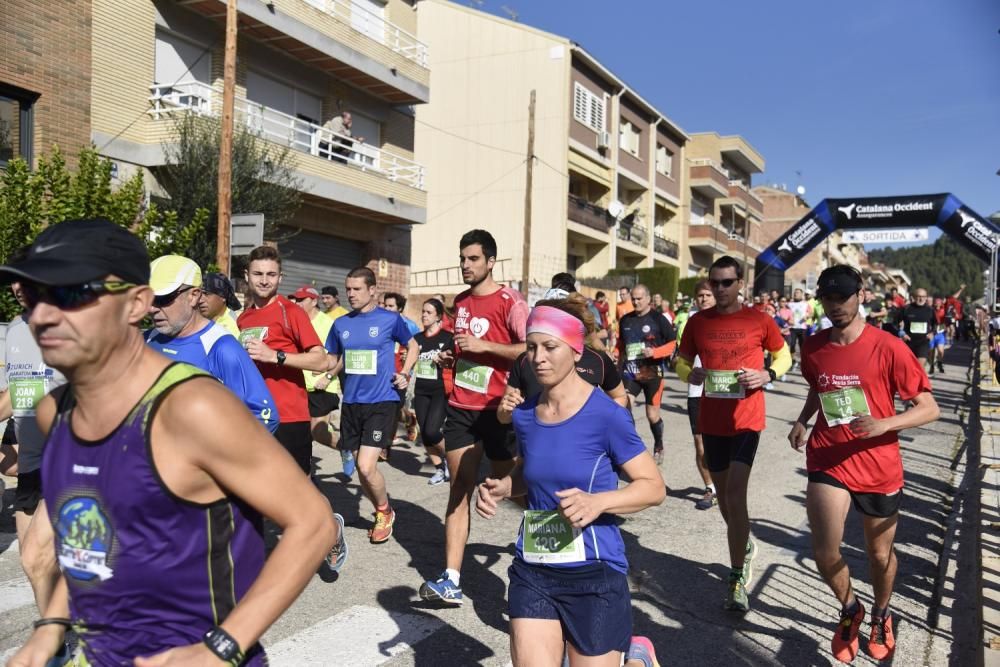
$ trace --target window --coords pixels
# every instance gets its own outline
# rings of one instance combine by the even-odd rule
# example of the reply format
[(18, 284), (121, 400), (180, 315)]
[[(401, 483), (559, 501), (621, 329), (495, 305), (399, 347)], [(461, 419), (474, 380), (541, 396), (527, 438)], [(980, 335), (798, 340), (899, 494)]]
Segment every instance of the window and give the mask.
[(33, 108), (38, 94), (13, 86), (0, 83), (0, 169), (5, 168), (8, 162), (19, 155), (31, 166), (33, 158)]
[(597, 132), (605, 130), (605, 100), (575, 81), (573, 108), (574, 119), (587, 126)]
[(637, 157), (639, 156), (640, 132), (638, 128), (629, 121), (622, 121), (620, 125), (619, 140), (619, 148)]
[(657, 145), (656, 162), (656, 168), (659, 173), (669, 177), (672, 177), (673, 153), (668, 150), (665, 146)]

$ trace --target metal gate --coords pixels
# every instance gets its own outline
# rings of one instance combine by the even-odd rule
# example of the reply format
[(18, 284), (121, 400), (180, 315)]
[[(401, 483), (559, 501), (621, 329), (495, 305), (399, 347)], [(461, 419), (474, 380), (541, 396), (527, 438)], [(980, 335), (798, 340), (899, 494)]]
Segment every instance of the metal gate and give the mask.
[(279, 248), (282, 258), (283, 279), (281, 293), (289, 294), (304, 285), (311, 285), (319, 289), (327, 285), (333, 285), (343, 294), (346, 276), (350, 270), (362, 264), (363, 243), (338, 237), (311, 232), (303, 231), (281, 244)]

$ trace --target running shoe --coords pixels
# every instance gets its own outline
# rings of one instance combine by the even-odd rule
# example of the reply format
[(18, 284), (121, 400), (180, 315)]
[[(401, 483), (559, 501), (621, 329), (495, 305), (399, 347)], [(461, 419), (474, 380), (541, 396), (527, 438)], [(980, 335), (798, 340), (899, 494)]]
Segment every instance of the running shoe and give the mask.
[(435, 472), (432, 477), (428, 481), (428, 485), (439, 485), (450, 480), (450, 475), (446, 465), (441, 467), (436, 468)]
[(653, 456), (654, 460), (657, 465), (662, 465), (664, 457), (664, 449), (661, 445), (659, 448), (654, 448), (653, 452)]
[(743, 569), (743, 580), (745, 586), (749, 586), (752, 580), (753, 571), (752, 566), (752, 562), (757, 554), (757, 546), (753, 538), (749, 536), (745, 550), (745, 555)]
[(656, 657), (655, 650), (651, 642), (647, 637), (639, 636), (633, 636), (625, 659), (626, 663), (630, 660), (637, 660), (642, 662), (644, 667), (660, 667)]
[(845, 610), (841, 611), (840, 621), (831, 643), (831, 650), (835, 659), (844, 663), (849, 663), (855, 658), (858, 652), (858, 635), (860, 627), (865, 615), (864, 605), (858, 599), (858, 606), (856, 612), (852, 615)]
[(891, 614), (887, 614), (885, 618), (878, 622), (872, 624), (870, 637), (868, 645), (868, 652), (871, 657), (879, 661), (891, 658), (894, 653), (895, 645), (892, 618)]
[(340, 452), (342, 463), (343, 472), (347, 477), (352, 478), (356, 468), (356, 462), (352, 450), (342, 449)]
[(749, 612), (749, 599), (743, 579), (742, 574), (734, 571), (729, 574), (728, 591), (724, 609), (728, 611), (734, 611), (744, 613)]
[(374, 514), (375, 518), (375, 524), (369, 532), (370, 540), (372, 544), (377, 544), (386, 542), (392, 535), (395, 516), (394, 510), (390, 507), (386, 513), (378, 509)]
[(718, 500), (716, 495), (710, 488), (706, 488), (703, 496), (700, 500), (696, 502), (696, 508), (700, 510), (707, 510), (718, 504)]
[(325, 564), (330, 571), (335, 573), (340, 571), (348, 556), (348, 548), (345, 536), (345, 523), (343, 517), (338, 513), (334, 513), (334, 517), (339, 527), (339, 538), (337, 542), (331, 549), (325, 559)]
[(421, 586), (419, 592), (421, 599), (432, 602), (438, 602), (446, 605), (455, 606), (459, 606), (463, 604), (463, 596), (461, 588), (448, 577), (447, 572), (443, 572), (438, 579), (425, 581)]

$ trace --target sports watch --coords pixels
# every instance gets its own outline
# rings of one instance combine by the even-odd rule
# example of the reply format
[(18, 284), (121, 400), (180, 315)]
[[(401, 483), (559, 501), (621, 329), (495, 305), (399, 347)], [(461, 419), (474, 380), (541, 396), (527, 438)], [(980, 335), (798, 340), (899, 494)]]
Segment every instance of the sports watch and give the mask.
[(766, 371), (770, 377), (770, 381), (773, 382), (776, 380), (776, 372), (772, 369), (767, 367)]
[(279, 366), (284, 364), (286, 360), (286, 353), (280, 350), (276, 352), (276, 361)]
[(238, 665), (243, 661), (244, 655), (235, 639), (219, 626), (215, 626), (206, 632), (203, 638), (203, 643), (220, 659), (233, 665)]

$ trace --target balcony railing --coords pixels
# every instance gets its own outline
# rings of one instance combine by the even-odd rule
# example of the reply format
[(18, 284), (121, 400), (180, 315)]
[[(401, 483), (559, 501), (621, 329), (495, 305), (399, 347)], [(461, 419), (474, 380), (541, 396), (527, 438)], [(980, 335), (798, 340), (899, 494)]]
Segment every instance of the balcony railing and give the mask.
[[(316, 157), (377, 173), (391, 181), (398, 181), (418, 189), (424, 189), (424, 167), (420, 164), (376, 147), (333, 132), (321, 126), (244, 98), (235, 97), (235, 122), (242, 122), (253, 132), (267, 140)], [(152, 106), (149, 113), (156, 118), (175, 112), (193, 112), (217, 117), (220, 111), (212, 106), (213, 97), (218, 92), (201, 82), (186, 82), (170, 85), (153, 85), (150, 89), (152, 93), (149, 99)]]
[(692, 158), (690, 161), (691, 166), (703, 166), (712, 167), (728, 179), (729, 177), (729, 172), (712, 159), (708, 158)]
[(646, 247), (648, 239), (646, 230), (638, 224), (634, 223), (627, 223), (623, 221), (619, 223), (617, 231), (617, 237), (621, 240), (626, 241), (641, 247)]
[(654, 251), (661, 254), (677, 259), (679, 256), (679, 247), (678, 243), (674, 241), (654, 233), (653, 237)]
[(750, 206), (759, 211), (763, 211), (763, 200), (749, 189), (743, 181), (739, 180), (730, 180), (728, 185), (732, 188), (735, 188), (740, 191), (739, 196)]
[(584, 198), (569, 193), (568, 198), (568, 219), (606, 234), (615, 221), (612, 215), (605, 209), (590, 202)]
[(368, 37), (426, 68), (428, 57), (428, 47), (411, 34), (387, 20), (382, 16), (360, 5), (343, 0), (305, 0), (307, 3)]

